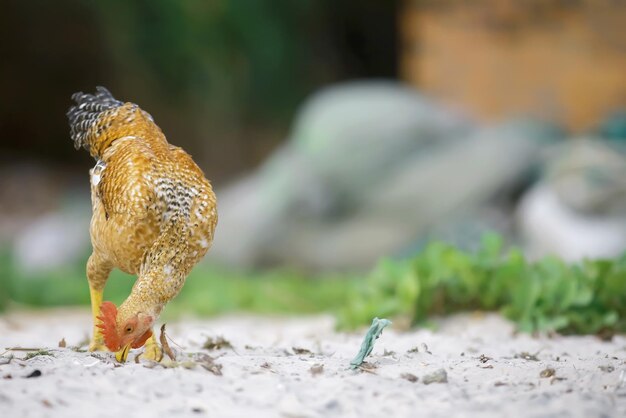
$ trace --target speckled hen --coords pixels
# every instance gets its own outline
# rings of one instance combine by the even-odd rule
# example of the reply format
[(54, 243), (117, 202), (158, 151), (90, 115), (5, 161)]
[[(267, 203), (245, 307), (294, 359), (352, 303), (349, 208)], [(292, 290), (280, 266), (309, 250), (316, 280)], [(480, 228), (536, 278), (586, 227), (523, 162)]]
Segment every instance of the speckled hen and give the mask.
[[(97, 161), (90, 173), (93, 214), (90, 229), (93, 251), (87, 263), (87, 276), (89, 284), (94, 325), (94, 333), (89, 347), (92, 351), (108, 349), (115, 352), (119, 361), (125, 361), (130, 348), (138, 348), (146, 344), (146, 356), (156, 358), (161, 355), (151, 328), (164, 307), (181, 289), (190, 270), (207, 252), (212, 242), (217, 221), (216, 199), (211, 186), (201, 170), (184, 150), (168, 143), (164, 135), (151, 116), (137, 105), (116, 100), (107, 89), (98, 86), (95, 94), (76, 93), (71, 97), (76, 103), (67, 112), (71, 135), (76, 149), (85, 148)], [(118, 308), (111, 302), (102, 302), (103, 289), (113, 267), (134, 275), (137, 279), (128, 298)]]

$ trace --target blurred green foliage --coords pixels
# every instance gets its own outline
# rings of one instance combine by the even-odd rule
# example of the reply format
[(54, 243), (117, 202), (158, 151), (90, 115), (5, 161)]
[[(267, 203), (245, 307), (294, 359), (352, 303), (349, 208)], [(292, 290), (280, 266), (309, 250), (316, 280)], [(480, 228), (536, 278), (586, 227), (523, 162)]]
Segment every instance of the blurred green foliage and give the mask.
[[(356, 287), (357, 277), (340, 277), (328, 275), (314, 278), (292, 271), (281, 270), (262, 273), (228, 270), (200, 264), (193, 270), (181, 292), (167, 307), (164, 313), (164, 318), (174, 318), (184, 314), (192, 314), (206, 316), (241, 311), (268, 314), (305, 314), (336, 310), (348, 297), (348, 292)], [(20, 272), (13, 265), (9, 256), (5, 253), (0, 258), (0, 290), (7, 289), (0, 294), (0, 311), (10, 303), (40, 307), (86, 305), (90, 303), (84, 264), (52, 270), (44, 273), (30, 274)], [(105, 300), (110, 300), (119, 305), (128, 295), (134, 282), (134, 277), (114, 269), (105, 289)]]
[(171, 100), (183, 101), (191, 96), (197, 103), (209, 98), (213, 110), (225, 114), (244, 111), (279, 112), (287, 110), (299, 100), (308, 86), (306, 66), (310, 51), (302, 47), (306, 42), (306, 24), (315, 13), (314, 2), (309, 0), (241, 1), (184, 1), (158, 0), (129, 2), (121, 0), (92, 3), (104, 34), (110, 40), (107, 44), (116, 47), (108, 52), (118, 68), (124, 68), (140, 78), (149, 73), (152, 82), (159, 85), (162, 93)]
[(555, 331), (566, 333), (626, 332), (626, 256), (613, 261), (606, 260), (586, 261), (579, 265), (569, 265), (556, 258), (547, 258), (537, 262), (529, 262), (518, 249), (503, 251), (500, 238), (490, 235), (484, 237), (481, 248), (476, 254), (470, 254), (440, 242), (432, 243), (422, 252), (413, 258), (405, 261), (385, 261), (359, 286), (360, 290), (352, 295), (339, 316), (341, 327), (351, 327), (367, 323), (374, 316), (405, 317), (412, 325), (422, 323), (433, 315), (443, 315), (461, 311), (482, 310), (496, 310), (515, 322), (521, 331)]
[[(626, 332), (626, 256), (613, 260), (594, 260), (571, 266), (555, 257), (529, 263), (518, 249), (503, 250), (499, 237), (490, 235), (485, 237), (478, 253), (468, 253), (441, 242), (432, 243), (410, 260), (385, 260), (366, 278), (355, 275), (331, 275), (313, 277), (286, 270), (263, 272), (238, 272), (202, 265), (193, 270), (179, 296), (170, 303), (165, 311), (165, 318), (169, 319), (190, 313), (203, 316), (242, 311), (266, 314), (304, 314), (322, 312), (337, 313), (339, 327), (348, 329), (369, 324), (375, 316), (399, 319), (396, 324), (424, 325), (430, 317), (465, 311), (498, 311), (516, 323), (521, 331), (554, 331), (579, 334)], [(19, 273), (12, 266), (10, 258), (5, 254), (0, 257), (0, 308), (6, 307), (8, 301), (35, 306), (89, 305), (89, 294), (83, 266), (66, 267), (38, 275)], [(105, 288), (105, 299), (120, 304), (129, 293), (134, 279), (116, 270)]]
[(11, 277), (9, 269), (10, 257), (9, 258), (8, 253), (5, 249), (4, 251), (0, 251), (0, 313), (8, 306), (10, 296), (9, 291), (9, 285)]
[(256, 166), (288, 136), (289, 125), (305, 98), (322, 87), (339, 81), (363, 78), (394, 78), (397, 74), (397, 0), (210, 0), (138, 0), (134, 1), (30, 0), (5, 0), (0, 15), (0, 48), (2, 55), (0, 70), (0, 126), (4, 135), (0, 145), (0, 157), (11, 163), (35, 159), (56, 164), (58, 168), (85, 169), (91, 162), (86, 152), (75, 152), (71, 144), (65, 113), (71, 104), (70, 95), (77, 91), (93, 92), (97, 85), (106, 86), (119, 99), (136, 103), (150, 113), (171, 142), (186, 149), (217, 185)]

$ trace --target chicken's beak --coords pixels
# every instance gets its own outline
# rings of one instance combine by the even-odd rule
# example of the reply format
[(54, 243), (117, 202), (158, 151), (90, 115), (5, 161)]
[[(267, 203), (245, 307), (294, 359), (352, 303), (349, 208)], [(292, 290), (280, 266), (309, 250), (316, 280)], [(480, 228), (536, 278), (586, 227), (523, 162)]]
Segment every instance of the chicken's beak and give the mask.
[(115, 357), (117, 361), (121, 363), (125, 362), (128, 356), (131, 347), (130, 343), (126, 345), (120, 350), (115, 353)]

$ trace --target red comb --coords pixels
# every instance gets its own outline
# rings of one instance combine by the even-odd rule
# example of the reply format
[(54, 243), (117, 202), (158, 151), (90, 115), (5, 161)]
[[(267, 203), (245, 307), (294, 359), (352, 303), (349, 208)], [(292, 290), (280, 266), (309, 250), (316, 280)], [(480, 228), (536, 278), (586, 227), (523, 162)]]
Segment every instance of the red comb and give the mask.
[(101, 323), (97, 325), (102, 331), (105, 344), (110, 351), (117, 351), (120, 347), (120, 339), (117, 333), (116, 327), (117, 307), (111, 302), (107, 301), (102, 303), (100, 308), (101, 314), (98, 318), (101, 322)]

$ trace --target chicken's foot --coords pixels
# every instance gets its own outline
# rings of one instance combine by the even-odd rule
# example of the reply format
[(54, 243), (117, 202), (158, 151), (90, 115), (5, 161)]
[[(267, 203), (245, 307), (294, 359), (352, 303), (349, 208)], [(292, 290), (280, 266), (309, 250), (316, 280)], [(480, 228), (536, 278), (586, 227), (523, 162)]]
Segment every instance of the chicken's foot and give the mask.
[(145, 342), (145, 349), (142, 358), (159, 362), (163, 359), (163, 352), (156, 339), (154, 334)]

